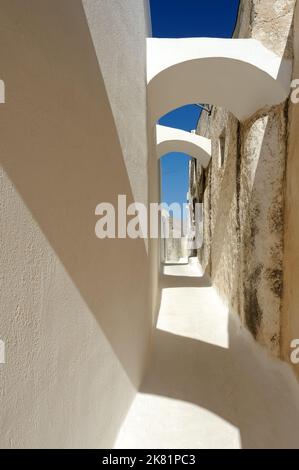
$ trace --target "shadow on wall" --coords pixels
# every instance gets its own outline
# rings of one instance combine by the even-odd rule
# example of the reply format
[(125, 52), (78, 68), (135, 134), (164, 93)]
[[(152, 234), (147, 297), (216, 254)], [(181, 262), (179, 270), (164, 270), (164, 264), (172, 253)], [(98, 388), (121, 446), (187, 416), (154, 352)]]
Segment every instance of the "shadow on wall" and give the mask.
[[(227, 136), (227, 152), (223, 170), (218, 170), (218, 140), (213, 139), (213, 153), (214, 155), (210, 169), (211, 174), (209, 180), (210, 187), (208, 189), (211, 200), (211, 204), (212, 220), (208, 221), (210, 225), (211, 243), (210, 247), (203, 247), (204, 250), (208, 248), (209, 253), (204, 256), (210, 259), (210, 265), (212, 281), (218, 287), (217, 279), (227, 279), (227, 276), (223, 277), (221, 270), (221, 264), (226, 250), (226, 255), (229, 260), (230, 282), (229, 280), (230, 288), (229, 293), (226, 289), (221, 293), (231, 299), (231, 307), (234, 311), (237, 310), (237, 290), (234, 284), (239, 282), (238, 261), (238, 235), (238, 196), (238, 162), (239, 158), (237, 133), (239, 128), (237, 119), (229, 113), (227, 117), (226, 125), (230, 131)], [(222, 175), (216, 173), (221, 171)], [(215, 208), (212, 213), (212, 207)]]
[[(241, 198), (244, 202), (240, 212), (241, 220), (241, 265), (242, 269), (241, 304), (241, 310), (249, 330), (260, 343), (266, 345), (275, 355), (280, 356), (280, 318), (283, 290), (283, 273), (282, 264), (283, 260), (284, 210), (284, 182), (286, 155), (287, 125), (285, 113), (285, 104), (268, 112), (267, 117), (262, 117), (251, 123), (247, 128), (243, 128), (243, 139), (241, 177)], [(252, 165), (252, 155), (256, 152), (254, 159), (257, 163), (256, 168)], [(261, 138), (261, 148), (255, 141)]]
[[(218, 208), (212, 233), (211, 253), (212, 259), (212, 281), (223, 296), (230, 300), (230, 308), (241, 315), (252, 334), (277, 355), (279, 354), (280, 313), (282, 297), (283, 216), (283, 189), (286, 149), (286, 139), (285, 106), (281, 105), (269, 111), (267, 117), (258, 115), (252, 120), (237, 127), (228, 127), (239, 134), (236, 139), (242, 141), (242, 147), (229, 148), (236, 156), (233, 160), (229, 152), (228, 161), (222, 179), (220, 192), (221, 204)], [(225, 270), (229, 270), (230, 284), (223, 284)], [(229, 183), (232, 174), (236, 185)]]
[[(221, 204), (217, 209), (212, 232), (211, 253), (212, 279), (222, 296), (229, 300), (230, 307), (234, 312), (238, 312), (255, 338), (262, 344), (266, 345), (278, 357), (280, 353), (280, 317), (283, 289), (283, 279), (282, 264), (283, 250), (284, 210), (283, 189), (285, 168), (287, 131), (286, 105), (282, 104), (256, 114), (253, 118), (235, 127), (234, 121), (228, 125), (229, 134), (236, 135), (236, 148), (230, 147), (219, 194), (221, 199)], [(289, 43), (293, 33), (291, 28), (284, 54), (284, 58), (289, 58)], [(227, 223), (227, 214), (233, 214), (233, 223)], [(232, 174), (237, 182), (233, 187), (229, 182)], [(229, 281), (225, 286), (222, 281), (229, 276)], [(237, 156), (232, 160), (230, 152)]]
[(277, 361), (269, 362), (269, 358), (265, 352), (257, 348), (250, 336), (245, 337), (234, 320), (230, 317), (229, 328), (230, 345), (228, 349), (156, 329), (155, 340), (155, 351), (148, 374), (141, 388), (142, 393), (157, 395), (192, 403), (216, 414), (239, 429), (241, 437), (242, 448), (298, 448), (299, 420), (299, 403), (295, 393), (297, 383), (288, 366)]
[(211, 283), (209, 278), (206, 274), (201, 277), (197, 277), (174, 275), (161, 274), (160, 279), (160, 284), (162, 289), (167, 288), (200, 287), (210, 287)]
[[(127, 194), (128, 203), (134, 201), (115, 125), (82, 5), (80, 0), (72, 0), (72, 8), (68, 9), (70, 15), (65, 14), (63, 2), (58, 1), (55, 8), (48, 2), (35, 2), (34, 9), (18, 25), (18, 32), (8, 26), (3, 33), (1, 52), (1, 62), (2, 78), (7, 85), (6, 105), (1, 110), (1, 162), (5, 170), (61, 261), (104, 332), (131, 381), (137, 387), (141, 378), (148, 342), (150, 315), (148, 308), (148, 260), (143, 240), (98, 240), (95, 235), (95, 207), (100, 202), (110, 202), (117, 207), (117, 194)], [(11, 15), (17, 21), (19, 17), (18, 2), (10, 5)]]

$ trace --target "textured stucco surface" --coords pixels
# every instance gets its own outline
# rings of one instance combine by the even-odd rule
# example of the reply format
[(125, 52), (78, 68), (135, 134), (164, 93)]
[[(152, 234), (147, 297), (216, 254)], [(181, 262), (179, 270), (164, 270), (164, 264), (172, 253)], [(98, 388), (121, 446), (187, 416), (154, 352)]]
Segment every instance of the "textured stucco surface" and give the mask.
[[(6, 364), (0, 364), (0, 448), (47, 447), (111, 447), (140, 381), (146, 360), (151, 326), (148, 305), (148, 257), (143, 240), (97, 240), (94, 231), (96, 220), (94, 213), (97, 204), (104, 201), (116, 203), (118, 194), (127, 194), (129, 204), (134, 196), (144, 201), (147, 197), (146, 160), (146, 123), (144, 51), (147, 22), (143, 2), (101, 0), (84, 2), (85, 12), (80, 0), (2, 0), (0, 25), (1, 77), (6, 83), (6, 104), (1, 107), (0, 236), (1, 240), (0, 263), (1, 268), (0, 335), (6, 346)], [(106, 36), (109, 20), (109, 41)]]
[(135, 201), (146, 204), (148, 195), (147, 178), (147, 158), (145, 106), (146, 99), (145, 80), (146, 49), (143, 39), (150, 34), (150, 27), (147, 0), (138, 1), (134, 0), (83, 0), (83, 4), (88, 20), (93, 42), (99, 62), (116, 125)]
[[(207, 187), (205, 193), (205, 244), (200, 256), (204, 267), (211, 275), (213, 282), (224, 300), (234, 312), (238, 313), (255, 338), (275, 355), (280, 355), (280, 344), (283, 284), (284, 193), (287, 140), (288, 108), (287, 103), (268, 109), (264, 109), (243, 123), (239, 123), (226, 111), (214, 107), (210, 120), (205, 114), (197, 131), (202, 135), (213, 138), (212, 162), (207, 172)], [(277, 54), (288, 58), (292, 58), (292, 25), (295, 0), (270, 1), (266, 0), (242, 1), (235, 37), (252, 37), (259, 40), (267, 47)], [(219, 138), (225, 134), (225, 151), (224, 164), (219, 167)]]

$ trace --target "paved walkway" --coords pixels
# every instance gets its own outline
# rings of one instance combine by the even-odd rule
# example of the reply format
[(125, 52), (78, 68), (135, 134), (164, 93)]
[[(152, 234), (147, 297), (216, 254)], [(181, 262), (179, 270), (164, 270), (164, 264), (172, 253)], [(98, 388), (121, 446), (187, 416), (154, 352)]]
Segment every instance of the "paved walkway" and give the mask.
[(163, 294), (152, 359), (142, 387), (133, 403), (117, 440), (116, 448), (276, 448), (299, 447), (299, 386), (288, 365), (269, 357), (265, 350), (258, 346), (240, 325), (237, 319), (230, 316), (205, 278), (194, 276), (194, 266), (182, 272), (177, 266), (168, 266), (163, 281)]

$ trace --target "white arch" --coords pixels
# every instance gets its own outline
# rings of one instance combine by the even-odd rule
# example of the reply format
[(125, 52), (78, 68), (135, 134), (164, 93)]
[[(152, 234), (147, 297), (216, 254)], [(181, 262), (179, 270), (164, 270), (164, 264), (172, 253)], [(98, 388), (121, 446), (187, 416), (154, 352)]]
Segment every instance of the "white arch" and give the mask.
[(150, 120), (153, 125), (161, 116), (174, 109), (190, 103), (210, 103), (228, 109), (240, 120), (244, 120), (266, 105), (271, 106), (283, 102), (289, 95), (292, 70), (292, 62), (282, 59), (262, 45), (259, 41), (252, 39), (231, 39), (197, 38), (171, 39), (147, 38), (147, 77)]
[(156, 128), (157, 158), (159, 159), (161, 156), (171, 152), (179, 152), (187, 154), (197, 159), (201, 165), (205, 168), (208, 166), (211, 158), (211, 141), (208, 139), (186, 131), (165, 126), (157, 125)]

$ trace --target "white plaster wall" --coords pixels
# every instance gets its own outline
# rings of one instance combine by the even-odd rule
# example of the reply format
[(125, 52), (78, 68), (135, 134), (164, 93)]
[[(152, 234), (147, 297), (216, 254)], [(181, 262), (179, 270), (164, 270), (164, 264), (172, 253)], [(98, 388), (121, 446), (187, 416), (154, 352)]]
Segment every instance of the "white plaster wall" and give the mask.
[(146, 91), (144, 86), (146, 66), (146, 51), (144, 43), (144, 38), (150, 35), (150, 21), (148, 0), (83, 0), (83, 4), (88, 21), (96, 53), (99, 61), (115, 122), (117, 127), (127, 169), (135, 200), (147, 204), (147, 158), (145, 109)]
[[(0, 448), (97, 447), (112, 446), (120, 426), (142, 377), (151, 330), (151, 321), (148, 303), (148, 256), (142, 240), (98, 240), (94, 233), (96, 204), (103, 201), (116, 203), (118, 194), (126, 194), (130, 203), (134, 197), (146, 198), (145, 71), (142, 67), (147, 29), (146, 13), (141, 2), (132, 0), (120, 1), (88, 0), (83, 3), (77, 0), (1, 0), (0, 37), (1, 77), (6, 83), (6, 104), (0, 107), (1, 133), (0, 216), (0, 283), (0, 337), (6, 344), (6, 364), (0, 364)], [(105, 45), (97, 56), (92, 45)]]

